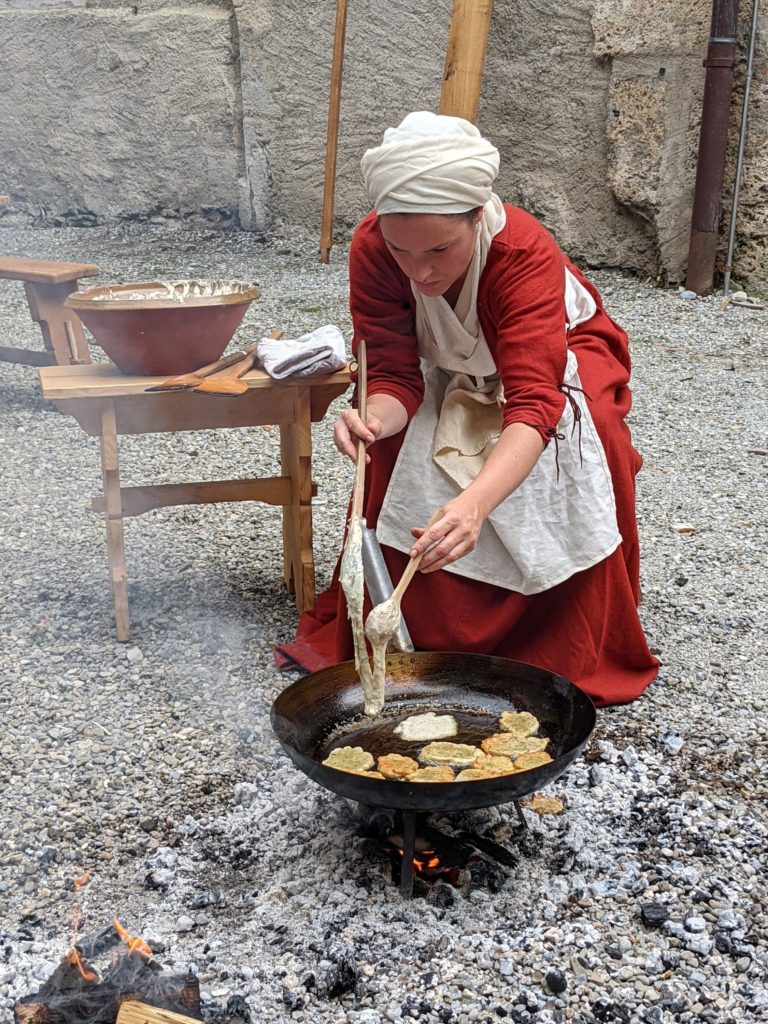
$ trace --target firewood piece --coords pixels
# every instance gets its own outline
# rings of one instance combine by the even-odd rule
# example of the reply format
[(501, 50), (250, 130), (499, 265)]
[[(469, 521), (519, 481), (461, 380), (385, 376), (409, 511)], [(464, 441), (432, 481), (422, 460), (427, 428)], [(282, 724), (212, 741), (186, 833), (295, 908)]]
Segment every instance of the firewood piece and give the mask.
[(196, 1019), (167, 1010), (155, 1007), (139, 1001), (126, 1001), (121, 1004), (115, 1024), (200, 1024)]
[(41, 1003), (33, 1002), (17, 1002), (14, 1006), (14, 1018), (15, 1024), (64, 1024), (65, 1018), (60, 1014)]

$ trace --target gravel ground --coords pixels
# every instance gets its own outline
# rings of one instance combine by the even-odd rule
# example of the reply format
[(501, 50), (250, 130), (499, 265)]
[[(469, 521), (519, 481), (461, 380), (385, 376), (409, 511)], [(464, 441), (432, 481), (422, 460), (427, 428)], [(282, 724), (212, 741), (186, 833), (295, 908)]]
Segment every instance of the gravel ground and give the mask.
[[(274, 509), (243, 504), (161, 510), (126, 522), (126, 543), (134, 638), (126, 645), (115, 641), (102, 524), (88, 503), (100, 487), (98, 444), (41, 400), (36, 370), (0, 363), (1, 594), (0, 1018), (10, 1020), (15, 999), (36, 989), (69, 947), (77, 907), (82, 935), (104, 927), (112, 914), (151, 940), (168, 970), (193, 966), (201, 978), (208, 1021), (224, 1021), (247, 1004), (254, 1022), (510, 1021), (734, 1022), (768, 1020), (766, 921), (766, 497), (766, 311), (724, 306), (720, 297), (692, 301), (614, 271), (593, 278), (632, 339), (635, 443), (645, 457), (638, 502), (643, 559), (643, 621), (664, 666), (660, 678), (636, 704), (602, 711), (585, 756), (548, 790), (566, 803), (562, 816), (527, 814), (533, 831), (523, 840), (510, 839), (517, 867), (490, 870), (460, 890), (440, 883), (408, 904), (400, 899), (383, 858), (357, 833), (355, 809), (302, 777), (282, 754), (268, 724), (269, 704), (287, 681), (272, 665), (271, 647), (292, 635), (298, 616), (282, 582), (280, 517)], [(164, 276), (233, 276), (260, 281), (263, 292), (238, 333), (238, 343), (280, 325), (289, 337), (333, 321), (348, 335), (343, 245), (321, 266), (313, 239), (294, 237), (265, 244), (246, 234), (153, 224), (53, 230), (0, 226), (0, 253), (98, 262), (104, 282)], [(124, 483), (234, 475), (276, 464), (274, 431), (255, 430), (126, 438), (120, 441)], [(330, 445), (330, 419), (315, 428), (315, 549), (319, 586), (328, 582), (340, 539), (351, 474)], [(7, 343), (41, 347), (19, 286), (0, 281), (0, 326)], [(509, 832), (507, 811), (463, 815), (460, 823), (499, 837)], [(87, 868), (92, 880), (77, 892), (72, 881)]]

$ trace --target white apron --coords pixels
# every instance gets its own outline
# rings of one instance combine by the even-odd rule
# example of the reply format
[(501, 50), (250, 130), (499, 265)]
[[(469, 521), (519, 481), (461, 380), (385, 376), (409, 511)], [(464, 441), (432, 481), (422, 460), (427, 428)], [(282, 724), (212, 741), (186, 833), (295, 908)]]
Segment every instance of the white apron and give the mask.
[[(581, 388), (576, 356), (569, 349), (563, 384), (567, 398), (556, 434), (522, 484), (490, 514), (482, 528), (475, 549), (445, 570), (528, 595), (544, 591), (603, 560), (620, 545), (612, 484), (602, 445), (595, 429), (584, 394), (571, 388)], [(413, 543), (410, 527), (426, 525), (434, 511), (459, 494), (478, 473), (500, 435), (503, 398), (493, 359), (480, 329), (477, 337), (465, 334), (452, 342), (450, 352), (439, 348), (416, 318), (420, 355), (426, 364), (424, 401), (409, 424), (380, 512), (376, 531), (379, 541), (407, 554)], [(569, 328), (590, 319), (597, 311), (590, 293), (565, 269), (565, 299)], [(442, 298), (441, 318), (453, 312)], [(580, 411), (580, 422), (575, 422), (574, 404)]]

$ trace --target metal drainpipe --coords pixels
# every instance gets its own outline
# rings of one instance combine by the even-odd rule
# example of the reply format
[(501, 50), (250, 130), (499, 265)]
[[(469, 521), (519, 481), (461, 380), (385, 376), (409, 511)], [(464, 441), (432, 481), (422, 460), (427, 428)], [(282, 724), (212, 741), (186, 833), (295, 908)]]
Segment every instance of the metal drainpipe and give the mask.
[(712, 290), (718, 237), (722, 188), (728, 139), (729, 115), (737, 47), (738, 0), (713, 0), (711, 31), (705, 63), (706, 70), (687, 272), (686, 287), (700, 295), (708, 294)]

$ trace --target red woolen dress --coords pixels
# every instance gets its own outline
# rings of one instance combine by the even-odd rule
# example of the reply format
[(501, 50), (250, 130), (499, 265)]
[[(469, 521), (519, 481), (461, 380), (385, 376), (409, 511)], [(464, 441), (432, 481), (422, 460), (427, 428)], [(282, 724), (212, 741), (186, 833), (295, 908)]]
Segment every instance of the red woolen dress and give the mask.
[[(478, 290), (478, 311), (485, 338), (501, 374), (505, 398), (504, 425), (518, 421), (534, 427), (551, 444), (566, 401), (560, 387), (566, 360), (566, 340), (578, 359), (579, 376), (611, 475), (622, 544), (607, 558), (543, 592), (527, 595), (444, 571), (416, 575), (403, 598), (402, 611), (416, 649), (493, 654), (544, 667), (576, 683), (600, 705), (634, 700), (657, 675), (658, 661), (651, 655), (638, 616), (639, 554), (635, 513), (635, 477), (643, 462), (633, 447), (625, 419), (631, 404), (627, 334), (604, 312), (598, 293), (565, 258), (548, 232), (526, 212), (506, 205), (507, 224), (492, 242)], [(351, 308), (355, 333), (354, 352), (359, 339), (366, 339), (369, 394), (384, 392), (399, 399), (412, 417), (420, 404), (424, 389), (414, 330), (415, 303), (411, 287), (386, 248), (374, 213), (357, 227), (350, 253)], [(300, 619), (296, 640), (275, 650), (279, 667), (311, 671), (353, 658), (352, 637), (336, 569), (331, 586)], [(402, 433), (373, 444), (367, 469), (364, 514), (369, 527), (374, 527), (403, 437)], [(584, 285), (597, 304), (597, 314), (566, 333), (564, 289), (565, 266)], [(383, 547), (392, 580), (398, 581), (408, 560), (404, 553)]]

